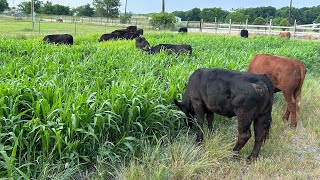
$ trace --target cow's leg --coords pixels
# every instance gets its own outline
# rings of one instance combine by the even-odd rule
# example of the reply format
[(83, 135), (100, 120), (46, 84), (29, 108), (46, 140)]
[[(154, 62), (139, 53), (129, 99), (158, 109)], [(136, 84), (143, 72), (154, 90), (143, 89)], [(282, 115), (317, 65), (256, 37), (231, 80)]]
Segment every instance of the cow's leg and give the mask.
[(256, 119), (255, 118), (254, 125), (254, 130), (255, 140), (253, 149), (251, 155), (247, 158), (250, 159), (255, 159), (257, 158), (261, 148), (263, 141), (266, 137), (266, 131), (264, 127), (264, 124), (265, 116), (261, 116)]
[(242, 113), (240, 114), (242, 115), (237, 114), (238, 128), (238, 139), (236, 144), (233, 149), (233, 151), (237, 152), (241, 150), (248, 140), (250, 139), (251, 135), (250, 126), (252, 121), (251, 121), (250, 117), (248, 117)]
[(207, 113), (207, 117), (208, 127), (210, 132), (213, 132), (213, 125), (214, 113), (213, 112), (209, 112)]
[(203, 127), (204, 115), (204, 111), (203, 106), (204, 108), (203, 102), (199, 101), (193, 101), (192, 103), (197, 121), (199, 128), (197, 135), (196, 141), (200, 143), (203, 141)]
[(293, 92), (288, 93), (286, 92), (287, 93), (284, 92), (285, 99), (287, 103), (287, 109), (284, 115), (283, 114), (283, 119), (288, 119), (288, 118), (290, 114), (291, 123), (290, 127), (296, 127), (297, 124), (296, 119), (296, 101), (293, 95)]
[(284, 113), (282, 118), (284, 121), (288, 121), (288, 120), (290, 113), (288, 100), (286, 98), (286, 94), (287, 93), (283, 92), (285, 98), (286, 104), (286, 109), (285, 113)]

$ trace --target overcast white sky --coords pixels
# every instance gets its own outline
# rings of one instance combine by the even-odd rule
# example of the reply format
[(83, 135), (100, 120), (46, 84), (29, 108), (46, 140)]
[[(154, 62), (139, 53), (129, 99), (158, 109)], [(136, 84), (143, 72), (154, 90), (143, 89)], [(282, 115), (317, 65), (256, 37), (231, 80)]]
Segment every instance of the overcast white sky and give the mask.
[[(289, 5), (290, 0), (165, 0), (166, 11), (169, 12), (180, 10), (185, 11), (196, 7), (201, 8), (205, 8), (220, 7), (225, 10), (229, 10), (232, 8), (255, 7), (266, 6), (272, 6), (278, 8), (284, 7)], [(161, 10), (162, 0), (127, 0), (128, 5), (127, 6), (127, 11), (130, 11), (134, 13), (141, 13), (160, 12)], [(92, 4), (93, 0), (49, 0), (55, 4), (59, 4), (71, 7), (77, 7), (83, 5), (87, 3)], [(320, 5), (320, 0), (293, 0), (292, 5), (299, 8), (304, 7), (310, 7)], [(27, 0), (7, 0), (7, 1), (11, 7)], [(120, 11), (124, 13), (125, 0), (120, 0), (121, 4)], [(41, 1), (46, 2), (47, 0), (43, 0)]]

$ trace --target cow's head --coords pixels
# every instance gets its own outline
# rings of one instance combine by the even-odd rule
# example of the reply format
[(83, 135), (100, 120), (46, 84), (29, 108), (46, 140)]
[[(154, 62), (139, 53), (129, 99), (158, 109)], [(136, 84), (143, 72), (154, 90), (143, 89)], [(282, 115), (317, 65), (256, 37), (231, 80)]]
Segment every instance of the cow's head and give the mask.
[(179, 102), (175, 99), (174, 98), (174, 102), (176, 106), (178, 106), (181, 111), (184, 112), (185, 116), (186, 114), (185, 125), (191, 128), (193, 124), (192, 122), (194, 114), (194, 111), (187, 106), (181, 102)]
[(150, 48), (150, 45), (148, 41), (143, 37), (140, 36), (135, 38), (136, 42), (136, 47), (140, 49), (147, 50), (151, 49)]

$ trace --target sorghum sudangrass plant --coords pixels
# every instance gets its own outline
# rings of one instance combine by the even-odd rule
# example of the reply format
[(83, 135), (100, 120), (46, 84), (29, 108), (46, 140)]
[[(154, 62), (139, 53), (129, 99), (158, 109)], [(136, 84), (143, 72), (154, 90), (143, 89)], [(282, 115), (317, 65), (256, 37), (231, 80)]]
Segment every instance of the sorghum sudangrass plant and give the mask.
[[(172, 103), (173, 98), (181, 98), (184, 87), (190, 74), (196, 69), (202, 67), (211, 67), (224, 68), (244, 71), (254, 55), (258, 53), (270, 53), (298, 59), (305, 63), (308, 69), (308, 73), (316, 75), (318, 72), (320, 52), (311, 50), (320, 49), (320, 43), (295, 40), (286, 40), (275, 37), (257, 37), (244, 39), (234, 36), (220, 36), (205, 34), (193, 34), (181, 35), (170, 33), (161, 34), (155, 33), (145, 36), (152, 45), (163, 43), (190, 44), (193, 48), (193, 55), (169, 56), (164, 52), (154, 55), (148, 55), (135, 48), (135, 42), (126, 40), (98, 43), (99, 34), (73, 36), (76, 43), (72, 46), (56, 46), (42, 43), (42, 37), (23, 40), (6, 38), (0, 40), (0, 113), (1, 117), (0, 130), (1, 145), (0, 150), (0, 176), (17, 178), (22, 176), (31, 178), (52, 177), (58, 172), (66, 171), (83, 163), (92, 164), (100, 161), (111, 168), (104, 173), (112, 176), (114, 169), (120, 162), (128, 160), (132, 157), (139, 157), (143, 155), (140, 140), (155, 142), (157, 138), (165, 136), (170, 140), (174, 139), (184, 126), (183, 120), (184, 116)], [(219, 120), (224, 121), (221, 116)]]

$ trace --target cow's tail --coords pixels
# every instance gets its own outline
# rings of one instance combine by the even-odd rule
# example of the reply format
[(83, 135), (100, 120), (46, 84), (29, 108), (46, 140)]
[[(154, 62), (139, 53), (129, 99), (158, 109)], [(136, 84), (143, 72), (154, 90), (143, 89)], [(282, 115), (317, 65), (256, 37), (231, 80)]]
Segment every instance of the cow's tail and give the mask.
[(269, 137), (269, 135), (272, 119), (272, 115), (271, 115), (273, 103), (274, 93), (274, 88), (272, 82), (267, 76), (268, 75), (264, 75), (266, 86), (267, 84), (268, 90), (268, 94), (269, 100), (267, 106), (266, 105), (267, 113), (265, 115), (264, 124), (264, 128), (265, 132), (264, 141)]
[(301, 91), (305, 76), (307, 71), (305, 67), (306, 66), (301, 66), (300, 71), (300, 76), (301, 74), (299, 85), (295, 91), (294, 94), (296, 101), (296, 105), (297, 113), (301, 114)]

